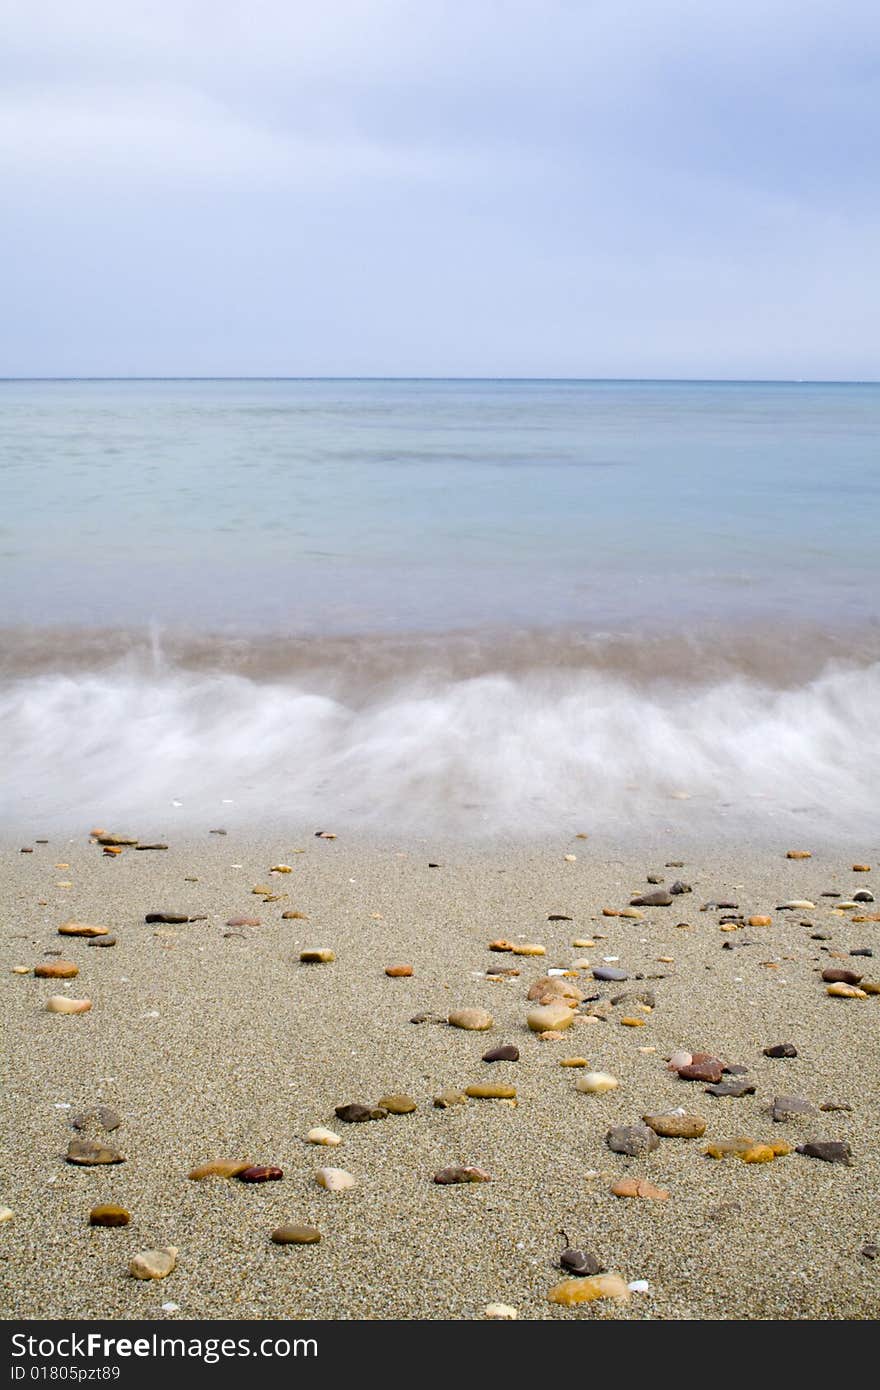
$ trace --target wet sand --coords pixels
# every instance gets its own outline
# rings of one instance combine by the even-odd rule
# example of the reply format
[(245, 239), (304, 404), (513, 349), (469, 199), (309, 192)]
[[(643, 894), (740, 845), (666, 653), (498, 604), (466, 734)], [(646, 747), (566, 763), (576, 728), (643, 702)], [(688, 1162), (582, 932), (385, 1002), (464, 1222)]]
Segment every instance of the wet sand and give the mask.
[[(638, 851), (567, 839), (538, 847), (461, 846), (230, 834), (172, 841), (168, 852), (125, 851), (112, 860), (84, 835), (1, 852), (0, 937), (7, 1056), (0, 1201), (15, 1213), (0, 1229), (0, 1303), (4, 1317), (470, 1319), (502, 1301), (524, 1318), (865, 1318), (877, 1312), (880, 1264), (860, 1252), (878, 1237), (878, 999), (829, 999), (817, 972), (831, 964), (880, 978), (880, 922), (859, 922), (820, 893), (871, 890), (878, 873), (852, 873), (853, 862), (877, 863), (873, 842), (787, 861), (788, 844), (697, 852), (670, 843)], [(620, 1025), (633, 1003), (613, 1006), (607, 1021), (577, 1021), (559, 1041), (542, 1042), (525, 1027), (527, 989), (548, 968), (618, 956), (628, 982), (602, 985), (581, 969), (578, 984), (604, 998), (651, 988), (657, 1005), (638, 1029)], [(580, 1246), (625, 1280), (649, 1282), (626, 1306), (603, 1301), (567, 1311), (548, 1302), (564, 1244)], [(744, 1134), (791, 1143), (843, 1139), (853, 1148), (851, 1168), (792, 1154), (755, 1166), (703, 1157), (704, 1142)], [(646, 1158), (625, 1158), (605, 1146), (606, 1129), (681, 1106), (708, 1119), (705, 1140), (665, 1139)], [(105, 1139), (127, 1155), (124, 1164), (84, 1168), (65, 1163), (71, 1116), (100, 1102), (119, 1110), (123, 1124)], [(667, 1070), (664, 1059), (675, 1049), (703, 1050), (748, 1067), (755, 1095), (718, 1099)], [(280, 1165), (281, 1182), (188, 1181), (192, 1166), (217, 1157)], [(649, 889), (647, 873), (687, 880), (694, 890), (636, 920), (600, 915)], [(357, 1125), (338, 1121), (335, 1106), (405, 1091), (418, 1103), (416, 1113)], [(431, 1103), (439, 1091), (488, 1081), (514, 1084), (519, 1104), (476, 1100), (441, 1111)], [(127, 1265), (138, 1250), (174, 1244), (178, 1266), (163, 1282), (132, 1280)], [(853, 1107), (774, 1124), (765, 1108), (779, 1094)], [(620, 1079), (619, 1089), (597, 1097), (576, 1092), (577, 1071), (558, 1064), (574, 1054)], [(486, 1008), (496, 1020), (489, 1033), (409, 1020), (462, 1007)], [(699, 908), (719, 898), (773, 918), (773, 926), (721, 932), (719, 911)], [(667, 1202), (618, 1199), (608, 1189), (622, 1176), (642, 1177), (670, 1191)], [(105, 924), (119, 943), (107, 950), (56, 933), (66, 919)], [(69, 984), (10, 972), (51, 959), (56, 950), (81, 969)], [(273, 1227), (294, 1221), (319, 1227), (319, 1245), (279, 1248), (268, 1240)], [(90, 1229), (89, 1208), (105, 1200), (124, 1204), (133, 1219), (122, 1229)], [(444, 1188), (431, 1180), (447, 1164), (479, 1165), (492, 1182)], [(325, 1164), (348, 1169), (358, 1186), (338, 1195), (320, 1190), (312, 1175)], [(45, 999), (60, 992), (93, 1000), (92, 1012), (72, 1018), (45, 1012)], [(544, 944), (543, 959), (488, 952), (496, 937)], [(206, 922), (145, 925), (149, 911), (206, 914)], [(303, 1142), (311, 1126), (329, 1126), (344, 1142), (331, 1150)], [(519, 1062), (485, 1064), (481, 1053), (506, 1042), (520, 1048)], [(313, 945), (333, 948), (334, 964), (302, 966), (299, 951)], [(792, 1041), (797, 1058), (767, 1059), (763, 1047)], [(811, 899), (816, 910), (775, 912), (788, 898)], [(519, 968), (519, 978), (492, 983), (489, 967)], [(384, 968), (405, 961), (413, 977), (390, 980)], [(238, 914), (259, 916), (260, 927), (226, 927)], [(284, 898), (267, 904), (250, 890), (261, 883)], [(874, 960), (847, 955), (861, 946), (875, 950)], [(294, 872), (268, 876), (279, 861)], [(309, 920), (282, 920), (294, 908)]]

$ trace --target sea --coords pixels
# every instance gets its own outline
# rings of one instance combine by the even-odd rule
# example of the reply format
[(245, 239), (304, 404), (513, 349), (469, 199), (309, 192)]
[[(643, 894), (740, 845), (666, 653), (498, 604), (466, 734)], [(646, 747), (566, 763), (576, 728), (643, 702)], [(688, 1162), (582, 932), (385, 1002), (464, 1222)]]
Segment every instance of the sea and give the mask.
[(457, 837), (646, 836), (876, 843), (880, 834), (880, 385), (849, 383), (491, 380), (137, 380), (0, 381), (0, 825), (21, 836), (101, 824), (164, 835), (224, 825)]

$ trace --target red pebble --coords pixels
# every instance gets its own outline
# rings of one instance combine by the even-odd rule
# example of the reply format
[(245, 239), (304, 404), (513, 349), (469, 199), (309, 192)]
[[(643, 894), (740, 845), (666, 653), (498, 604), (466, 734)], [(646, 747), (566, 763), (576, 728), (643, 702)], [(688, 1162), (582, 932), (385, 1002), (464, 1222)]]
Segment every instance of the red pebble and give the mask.
[(282, 1179), (283, 1175), (282, 1169), (274, 1166), (255, 1165), (247, 1168), (238, 1175), (240, 1181), (250, 1183), (257, 1183)]

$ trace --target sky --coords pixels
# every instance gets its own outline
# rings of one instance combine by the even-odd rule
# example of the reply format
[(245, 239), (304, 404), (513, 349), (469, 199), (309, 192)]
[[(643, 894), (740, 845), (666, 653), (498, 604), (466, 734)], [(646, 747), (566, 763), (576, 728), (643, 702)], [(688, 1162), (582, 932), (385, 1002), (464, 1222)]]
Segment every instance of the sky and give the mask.
[(0, 0), (0, 375), (220, 375), (880, 378), (880, 178), (880, 6), (869, 0), (391, 0)]

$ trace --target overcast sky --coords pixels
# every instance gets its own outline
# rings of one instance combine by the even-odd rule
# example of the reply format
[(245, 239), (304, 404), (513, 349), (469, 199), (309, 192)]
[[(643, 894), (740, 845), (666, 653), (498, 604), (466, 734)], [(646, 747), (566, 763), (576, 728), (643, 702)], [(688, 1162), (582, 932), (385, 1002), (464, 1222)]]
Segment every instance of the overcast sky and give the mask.
[(880, 6), (872, 0), (240, 0), (0, 0), (0, 278), (0, 375), (355, 375), (880, 377), (880, 119)]

